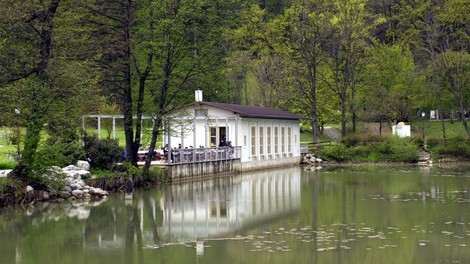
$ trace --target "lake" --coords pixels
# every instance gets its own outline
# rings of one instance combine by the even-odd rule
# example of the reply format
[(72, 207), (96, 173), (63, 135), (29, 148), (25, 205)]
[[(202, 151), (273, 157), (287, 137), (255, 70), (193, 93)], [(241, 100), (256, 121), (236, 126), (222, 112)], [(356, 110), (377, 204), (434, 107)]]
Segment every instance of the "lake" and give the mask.
[(241, 174), (175, 184), (136, 192), (134, 200), (125, 200), (123, 194), (114, 194), (104, 201), (63, 204), (46, 203), (28, 207), (0, 208), (0, 263), (113, 263), (270, 263), (470, 263), (470, 166), (459, 165), (446, 168), (419, 166), (363, 166), (327, 168), (311, 171), (298, 167)]

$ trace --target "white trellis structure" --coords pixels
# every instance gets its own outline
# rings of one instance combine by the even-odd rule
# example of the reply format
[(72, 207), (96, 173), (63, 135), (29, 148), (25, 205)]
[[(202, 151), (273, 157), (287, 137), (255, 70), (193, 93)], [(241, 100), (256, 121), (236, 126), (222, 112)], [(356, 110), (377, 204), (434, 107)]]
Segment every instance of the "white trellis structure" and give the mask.
[[(124, 115), (118, 115), (100, 114), (97, 114), (93, 115), (86, 115), (82, 116), (82, 128), (83, 134), (86, 130), (86, 119), (95, 119), (98, 121), (96, 122), (97, 134), (98, 138), (101, 138), (102, 120), (103, 119), (112, 119), (112, 138), (116, 140), (116, 120), (119, 119), (124, 119)], [(146, 120), (151, 119), (152, 121), (152, 125), (154, 124), (154, 120), (153, 117), (149, 116), (142, 116), (142, 120)], [(140, 141), (142, 142), (143, 133), (141, 133), (141, 136)], [(134, 120), (138, 117), (134, 116)], [(143, 121), (142, 124), (143, 126)]]

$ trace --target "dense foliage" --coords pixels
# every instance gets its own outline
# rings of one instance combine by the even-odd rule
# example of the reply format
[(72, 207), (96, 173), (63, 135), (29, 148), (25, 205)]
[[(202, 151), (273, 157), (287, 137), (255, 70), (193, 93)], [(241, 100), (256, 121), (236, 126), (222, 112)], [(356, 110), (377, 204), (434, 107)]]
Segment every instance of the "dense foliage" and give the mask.
[(325, 147), (318, 152), (318, 155), (326, 160), (340, 162), (416, 162), (419, 149), (417, 144), (411, 138), (401, 138), (393, 136), (374, 141), (358, 141), (353, 145), (347, 145), (343, 143), (340, 143)]
[(124, 151), (118, 144), (117, 140), (111, 139), (100, 139), (96, 136), (86, 136), (84, 140), (84, 146), (86, 158), (90, 163), (90, 167), (98, 169), (105, 169), (110, 170), (116, 162), (122, 160), (123, 155)]
[[(80, 115), (97, 113), (106, 105), (117, 105), (124, 118), (127, 160), (135, 166), (141, 133), (141, 115), (152, 115), (154, 123), (150, 150), (154, 149), (165, 115), (174, 108), (193, 101), (193, 90), (204, 89), (204, 100), (276, 107), (309, 117), (315, 141), (319, 139), (320, 127), (326, 123), (341, 123), (342, 136), (356, 132), (358, 122), (375, 122), (387, 124), (415, 119), (424, 111), (429, 118), (429, 110), (438, 110), (439, 118), (452, 118), (461, 121), (470, 139), (470, 129), (467, 124), (470, 99), (470, 55), (469, 20), (470, 6), (466, 0), (417, 0), (413, 1), (337, 0), (276, 1), (234, 0), (221, 1), (203, 0), (34, 0), (30, 1), (4, 0), (0, 3), (0, 117), (1, 124), (12, 125), (19, 122), (26, 128), (24, 147), (16, 176), (27, 177), (36, 162), (41, 130), (47, 129), (53, 138), (67, 143), (78, 140)], [(445, 125), (442, 121), (442, 138), (446, 139)]]

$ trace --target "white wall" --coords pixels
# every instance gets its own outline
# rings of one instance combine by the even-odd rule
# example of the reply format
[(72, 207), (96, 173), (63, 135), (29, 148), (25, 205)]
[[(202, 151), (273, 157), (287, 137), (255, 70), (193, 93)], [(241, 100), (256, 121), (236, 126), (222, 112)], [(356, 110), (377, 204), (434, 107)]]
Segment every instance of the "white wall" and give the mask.
[[(254, 118), (241, 118), (231, 112), (216, 108), (204, 106), (208, 111), (207, 117), (200, 117), (194, 118), (195, 106), (191, 106), (185, 109), (192, 115), (185, 117), (186, 121), (182, 122), (183, 128), (177, 128), (178, 132), (172, 135), (168, 142), (168, 137), (165, 137), (165, 143), (170, 142), (170, 147), (177, 147), (180, 143), (185, 147), (192, 146), (196, 148), (200, 146), (210, 147), (209, 131), (209, 127), (227, 127), (227, 140), (232, 142), (233, 146), (242, 146), (242, 162), (269, 160), (297, 157), (300, 157), (300, 133), (299, 120), (268, 119)], [(252, 153), (252, 129), (254, 127), (255, 153)], [(278, 135), (276, 140), (275, 133), (276, 127)], [(284, 141), (281, 133), (284, 128)], [(173, 128), (180, 126), (174, 125)], [(276, 141), (277, 143), (277, 152), (276, 149)]]
[[(242, 156), (242, 162), (279, 159), (291, 157), (300, 157), (300, 128), (298, 120), (265, 119), (248, 119), (246, 118), (241, 120)], [(252, 149), (253, 145), (253, 138), (255, 140), (255, 144), (254, 154)], [(282, 131), (284, 128), (284, 137), (282, 137)], [(255, 136), (253, 137), (251, 132), (255, 132)], [(277, 130), (277, 139), (275, 135)], [(289, 135), (289, 128), (290, 130), (290, 138)], [(277, 143), (277, 150), (276, 147), (276, 141)], [(263, 141), (261, 145), (261, 140)]]

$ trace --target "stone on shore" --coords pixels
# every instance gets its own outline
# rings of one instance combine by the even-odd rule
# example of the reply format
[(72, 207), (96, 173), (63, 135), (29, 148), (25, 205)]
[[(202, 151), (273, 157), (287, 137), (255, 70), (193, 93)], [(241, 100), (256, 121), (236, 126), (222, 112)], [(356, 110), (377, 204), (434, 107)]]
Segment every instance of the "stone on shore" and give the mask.
[(77, 198), (82, 198), (84, 196), (84, 192), (80, 190), (73, 190), (72, 193), (73, 196)]
[[(65, 186), (62, 190), (58, 195), (61, 199), (67, 199), (70, 201), (74, 201), (78, 199), (84, 199), (88, 200), (93, 198), (97, 198), (102, 199), (109, 194), (105, 191), (99, 188), (94, 188), (87, 185), (83, 178), (84, 177), (88, 177), (91, 175), (89, 171), (90, 167), (88, 161), (78, 161), (76, 166), (72, 165), (67, 166), (59, 170), (65, 175), (64, 183), (65, 181)], [(56, 168), (53, 169), (56, 170)]]
[(76, 167), (77, 167), (81, 169), (82, 170), (89, 171), (90, 169), (90, 165), (88, 161), (80, 160), (78, 162), (77, 160)]

